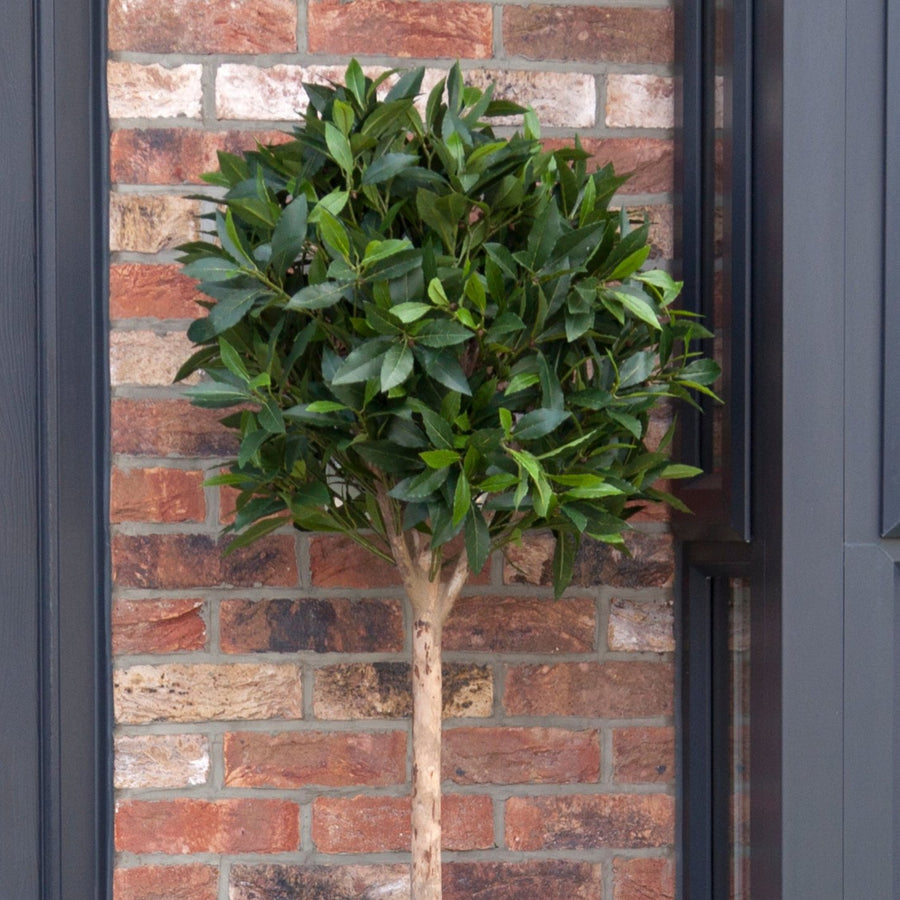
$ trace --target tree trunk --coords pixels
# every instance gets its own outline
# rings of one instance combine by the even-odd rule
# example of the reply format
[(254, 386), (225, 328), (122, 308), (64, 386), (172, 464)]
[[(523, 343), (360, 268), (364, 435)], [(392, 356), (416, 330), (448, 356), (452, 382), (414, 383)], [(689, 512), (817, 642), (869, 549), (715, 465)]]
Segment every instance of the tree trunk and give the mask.
[(412, 834), (411, 900), (438, 900), (442, 897), (441, 874), (441, 743), (442, 687), (441, 657), (442, 653), (442, 622), (438, 610), (417, 610), (414, 602), (414, 619), (412, 630), (413, 767), (412, 774), (411, 828)]

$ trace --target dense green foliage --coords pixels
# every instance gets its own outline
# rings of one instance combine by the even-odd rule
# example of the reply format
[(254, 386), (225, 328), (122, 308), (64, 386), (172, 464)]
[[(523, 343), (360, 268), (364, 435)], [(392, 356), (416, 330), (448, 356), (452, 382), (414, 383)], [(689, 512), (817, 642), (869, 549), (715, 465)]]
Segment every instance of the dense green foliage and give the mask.
[[(235, 530), (244, 544), (290, 519), (301, 530), (341, 532), (390, 559), (389, 529), (416, 529), (430, 543), (435, 576), (446, 561), (448, 544), (461, 532), (471, 570), (480, 571), (491, 553), (532, 528), (549, 528), (556, 536), (555, 587), (563, 591), (582, 535), (619, 543), (635, 500), (678, 502), (653, 487), (656, 480), (696, 474), (644, 446), (650, 412), (666, 397), (690, 399), (715, 381), (718, 366), (689, 349), (692, 340), (709, 335), (691, 315), (672, 307), (680, 288), (664, 271), (641, 271), (649, 252), (646, 226), (629, 231), (626, 216), (608, 206), (624, 179), (607, 167), (590, 175), (580, 146), (545, 153), (533, 114), (464, 84), (458, 65), (430, 94), (422, 114), (414, 104), (424, 73), (404, 73), (380, 100), (385, 83), (368, 79), (354, 61), (342, 86), (308, 86), (309, 108), (290, 141), (238, 156), (220, 154), (220, 169), (205, 179), (225, 190), (209, 220), (209, 239), (182, 247), (185, 268), (209, 298), (209, 314), (192, 325), (188, 334), (199, 347), (178, 376), (202, 369), (209, 377), (189, 392), (198, 406), (239, 408), (225, 422), (240, 431), (240, 449), (229, 471), (211, 480), (240, 490)], [(523, 134), (498, 139), (488, 119), (523, 113)]]

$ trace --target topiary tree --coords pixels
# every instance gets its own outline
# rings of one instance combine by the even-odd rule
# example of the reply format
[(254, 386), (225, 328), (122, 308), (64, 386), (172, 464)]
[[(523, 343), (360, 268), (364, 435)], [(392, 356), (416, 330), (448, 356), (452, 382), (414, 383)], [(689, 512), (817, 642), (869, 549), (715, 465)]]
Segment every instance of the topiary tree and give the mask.
[[(629, 231), (626, 215), (608, 208), (623, 180), (609, 166), (589, 175), (581, 146), (544, 152), (533, 113), (464, 84), (458, 64), (430, 93), (422, 113), (415, 104), (423, 79), (422, 69), (369, 79), (354, 60), (342, 86), (306, 85), (310, 105), (290, 141), (237, 156), (222, 153), (208, 182), (224, 189), (208, 221), (209, 239), (183, 246), (184, 272), (199, 280), (209, 313), (187, 332), (199, 347), (176, 377), (202, 370), (209, 377), (188, 392), (198, 406), (238, 408), (223, 421), (240, 433), (240, 448), (228, 471), (209, 480), (238, 491), (233, 548), (288, 523), (304, 531), (339, 532), (398, 567), (412, 610), (413, 754), (411, 895), (416, 900), (441, 897), (440, 831), (441, 673), (442, 628), (470, 572), (480, 572), (491, 554), (535, 528), (554, 533), (553, 582), (558, 597), (570, 581), (576, 552), (583, 537), (620, 545), (636, 501), (679, 502), (655, 482), (697, 474), (645, 445), (650, 413), (660, 402), (707, 392), (719, 369), (690, 348), (693, 339), (710, 336), (691, 315), (672, 307), (681, 287), (662, 271), (641, 271), (649, 252), (647, 225)], [(486, 119), (522, 114), (523, 133), (498, 138)]]

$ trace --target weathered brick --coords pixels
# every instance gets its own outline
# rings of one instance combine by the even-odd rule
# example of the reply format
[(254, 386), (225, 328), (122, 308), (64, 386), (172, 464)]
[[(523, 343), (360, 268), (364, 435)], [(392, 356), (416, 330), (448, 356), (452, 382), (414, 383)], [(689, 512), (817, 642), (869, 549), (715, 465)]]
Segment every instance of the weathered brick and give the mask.
[(205, 503), (202, 485), (205, 475), (201, 472), (159, 467), (128, 469), (113, 468), (111, 475), (110, 520), (115, 523), (129, 521), (162, 522), (194, 522), (203, 521), (205, 514)]
[[(407, 797), (373, 797), (360, 795), (356, 797), (319, 797), (313, 803), (312, 839), (318, 851), (324, 853), (368, 853), (407, 850), (410, 843), (410, 803)], [(447, 850), (476, 850), (494, 846), (492, 801), (488, 796), (447, 794), (442, 798), (443, 848)]]
[(118, 735), (115, 739), (115, 787), (138, 789), (189, 787), (206, 783), (210, 766), (209, 741), (204, 735), (190, 734), (162, 735), (151, 734), (147, 735)]
[(492, 10), (489, 4), (463, 1), (422, 3), (405, 0), (355, 0), (350, 4), (334, 0), (311, 0), (308, 6), (308, 47), (310, 52), (347, 55), (381, 55), (388, 46), (392, 55), (399, 57), (464, 58), (485, 59), (490, 57), (492, 50)]
[(114, 537), (112, 545), (113, 579), (118, 586), (151, 589), (183, 589), (217, 585), (242, 587), (269, 586), (292, 587), (298, 582), (293, 535), (270, 535), (232, 553), (224, 555), (225, 542), (204, 534), (169, 534), (129, 535), (119, 534)]
[(216, 665), (208, 664), (170, 664), (166, 665), (139, 665), (113, 671), (115, 721), (125, 724), (139, 724), (160, 721), (185, 722), (273, 719), (296, 719), (302, 716), (301, 668), (295, 665), (253, 664)]
[(109, 303), (110, 315), (113, 320), (136, 318), (179, 319), (194, 319), (206, 313), (196, 303), (201, 296), (196, 289), (194, 280), (182, 275), (180, 267), (173, 265), (124, 263), (111, 266), (109, 277)]
[(115, 846), (119, 852), (180, 854), (203, 853), (266, 853), (287, 852), (299, 848), (299, 808), (295, 803), (279, 800), (257, 799), (242, 799), (208, 800), (179, 798), (174, 800), (146, 801), (135, 800), (119, 801), (115, 818)]
[(663, 794), (601, 794), (564, 796), (512, 797), (506, 801), (506, 844), (511, 849), (523, 851), (546, 850), (572, 850), (617, 847), (635, 849), (669, 846), (674, 840), (675, 824), (674, 797)]
[[(611, 162), (616, 173), (621, 175), (630, 174), (630, 178), (619, 190), (620, 194), (669, 193), (674, 190), (674, 141), (655, 138), (582, 138), (581, 143), (584, 150), (591, 154), (592, 159), (588, 161), (588, 169), (599, 168)], [(544, 146), (549, 150), (571, 145), (571, 139), (552, 138), (543, 140)]]
[(109, 114), (112, 119), (123, 118), (163, 118), (186, 117), (196, 119), (200, 118), (202, 105), (202, 66), (198, 64), (185, 64), (169, 68), (159, 64), (144, 64), (120, 61), (110, 61), (107, 65), (107, 90)]
[(616, 587), (634, 588), (641, 587), (666, 587), (672, 584), (675, 567), (674, 540), (670, 534), (644, 533), (635, 531), (624, 534), (627, 553), (613, 546), (592, 540), (584, 541), (574, 564), (573, 583), (580, 586), (592, 586), (600, 584)]
[(201, 174), (218, 168), (217, 150), (235, 154), (254, 149), (257, 142), (265, 144), (282, 143), (291, 139), (291, 134), (275, 131), (256, 132), (242, 131), (208, 132), (193, 128), (153, 128), (149, 129), (117, 129), (112, 132), (110, 140), (110, 161), (111, 177), (114, 184), (167, 185), (202, 183)]
[(608, 630), (608, 645), (610, 650), (617, 651), (674, 652), (675, 648), (673, 601), (641, 601), (619, 598), (611, 600)]
[(114, 654), (156, 654), (203, 649), (206, 642), (206, 625), (203, 615), (203, 600), (186, 599), (132, 600), (118, 599), (114, 601), (111, 615), (112, 637), (112, 650)]
[[(494, 84), (494, 97), (533, 107), (542, 125), (546, 127), (581, 128), (594, 127), (596, 120), (596, 89), (594, 76), (588, 73), (523, 70), (483, 69), (479, 68), (464, 72), (466, 82), (485, 90), (490, 84)], [(502, 117), (492, 120), (500, 124), (505, 123), (519, 125), (522, 117), (514, 116), (508, 118)]]
[(402, 607), (399, 601), (377, 599), (305, 598), (296, 600), (275, 599), (256, 602), (240, 600), (223, 601), (220, 607), (220, 640), (223, 651), (232, 653), (313, 651), (318, 652), (398, 652), (402, 650), (404, 629)]
[(606, 126), (611, 127), (671, 129), (675, 124), (674, 103), (675, 83), (672, 77), (643, 74), (610, 73), (607, 77), (606, 110)]
[(214, 457), (229, 456), (237, 451), (236, 433), (222, 426), (223, 410), (197, 408), (185, 400), (141, 400), (115, 399), (111, 405), (111, 444), (113, 452), (137, 456), (162, 457)]
[(670, 664), (647, 662), (625, 662), (611, 661), (603, 663), (561, 663), (554, 665), (525, 665), (510, 667), (507, 673), (504, 700), (507, 712), (512, 715), (553, 715), (622, 718), (671, 715), (674, 691), (674, 670)]
[(126, 251), (151, 254), (176, 247), (181, 244), (198, 238), (197, 217), (199, 213), (198, 202), (186, 198), (160, 195), (114, 194), (110, 195), (110, 250), (115, 251)]
[[(375, 663), (341, 664), (323, 667), (316, 671), (314, 691), (314, 707), (316, 718), (338, 720), (405, 717), (411, 715), (411, 682), (409, 665), (405, 663), (375, 662)], [(443, 714), (444, 718), (461, 717), (485, 717), (491, 715), (493, 702), (493, 684), (489, 668), (468, 664), (445, 664), (443, 668)]]
[(202, 865), (167, 866), (139, 866), (132, 868), (117, 868), (114, 874), (114, 900), (215, 900), (218, 896), (218, 869), (212, 866)]
[(350, 866), (328, 865), (256, 865), (234, 864), (231, 868), (228, 900), (286, 900), (290, 898), (306, 898), (310, 900), (360, 900), (367, 897), (378, 897), (387, 900), (402, 900), (409, 895), (409, 865), (354, 865)]
[(651, 246), (650, 261), (655, 262), (661, 259), (674, 259), (674, 208), (670, 205), (654, 205), (649, 206), (629, 208), (629, 218), (632, 224), (640, 225), (647, 221), (649, 225), (649, 239)]
[(507, 53), (537, 60), (557, 59), (596, 62), (671, 63), (674, 58), (674, 17), (672, 9), (625, 8), (586, 6), (503, 6), (503, 41)]
[[(250, 65), (225, 63), (217, 68), (215, 86), (217, 118), (225, 120), (262, 120), (295, 121), (308, 107), (308, 98), (302, 86), (304, 82), (321, 83), (322, 79), (315, 77), (317, 73), (296, 65), (279, 64), (264, 68)], [(342, 72), (336, 67), (331, 71), (336, 82), (341, 80)]]
[(404, 783), (406, 776), (407, 735), (404, 730), (377, 733), (315, 732), (285, 732), (273, 735), (255, 732), (231, 733), (225, 735), (225, 785), (233, 787), (256, 787), (293, 788), (311, 785), (334, 787), (355, 786), (380, 786)]
[(108, 6), (108, 42), (111, 50), (151, 53), (288, 53), (296, 50), (297, 6), (292, 0), (210, 0), (199, 4), (188, 0), (114, 0)]
[(613, 860), (614, 886), (613, 900), (675, 900), (675, 867), (671, 859), (653, 858), (626, 858), (618, 857)]
[(602, 900), (602, 868), (600, 864), (567, 860), (536, 860), (516, 863), (503, 862), (445, 863), (443, 867), (444, 900), (537, 900)]
[(595, 611), (593, 601), (580, 599), (554, 601), (550, 599), (515, 597), (496, 598), (488, 597), (463, 597), (456, 604), (444, 630), (444, 648), (448, 650), (461, 650), (499, 652), (588, 652), (594, 648)]
[(670, 727), (631, 727), (614, 729), (613, 734), (613, 755), (614, 779), (619, 782), (674, 782), (675, 754), (675, 736), (674, 729)]
[[(194, 345), (181, 330), (174, 332), (159, 332), (146, 330), (126, 331), (115, 330), (109, 334), (109, 354), (110, 380), (112, 385), (168, 386), (172, 384), (175, 375), (181, 365), (194, 351)], [(196, 374), (184, 380), (185, 384), (195, 383), (199, 378)]]
[(600, 750), (598, 733), (592, 730), (574, 731), (556, 728), (466, 727), (444, 729), (442, 761), (443, 778), (461, 784), (568, 783), (588, 783), (598, 781), (600, 773)]
[[(573, 572), (573, 585), (587, 587), (602, 585), (631, 588), (670, 585), (674, 576), (674, 549), (672, 535), (664, 533), (645, 533), (634, 531), (625, 533), (626, 553), (610, 545), (588, 539), (583, 542), (575, 562)], [(504, 582), (548, 586), (552, 585), (552, 560), (555, 544), (554, 538), (546, 532), (527, 536), (521, 545), (507, 548)]]

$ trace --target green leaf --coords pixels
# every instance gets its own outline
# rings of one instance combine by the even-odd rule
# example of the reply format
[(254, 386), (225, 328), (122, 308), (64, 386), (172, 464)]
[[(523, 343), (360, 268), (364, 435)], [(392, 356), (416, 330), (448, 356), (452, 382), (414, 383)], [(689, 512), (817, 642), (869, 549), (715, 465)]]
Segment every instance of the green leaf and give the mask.
[(385, 392), (403, 383), (411, 373), (414, 361), (412, 352), (406, 342), (392, 344), (385, 355), (381, 367), (380, 373), (381, 389)]
[(325, 139), (329, 152), (334, 160), (340, 167), (349, 179), (354, 166), (353, 153), (348, 138), (340, 129), (330, 122), (326, 122), (324, 128)]
[(481, 511), (477, 506), (471, 504), (465, 518), (465, 542), (469, 567), (473, 573), (477, 574), (482, 571), (490, 556), (491, 544), (490, 531)]
[(645, 296), (629, 292), (623, 288), (612, 292), (613, 296), (617, 299), (628, 312), (657, 330), (661, 328), (658, 316), (652, 305)]
[(712, 359), (695, 359), (677, 374), (677, 380), (682, 381), (690, 381), (694, 383), (706, 386), (711, 384), (720, 376), (721, 371), (720, 367), (716, 361)]
[(308, 217), (308, 205), (306, 197), (302, 194), (294, 198), (283, 210), (275, 226), (272, 236), (272, 256), (269, 264), (279, 277), (283, 276), (293, 261), (300, 255), (306, 242)]
[(338, 385), (362, 382), (379, 376), (384, 356), (393, 342), (388, 338), (377, 338), (363, 344), (349, 354), (343, 361), (331, 380), (333, 384)]
[(453, 352), (436, 350), (421, 346), (416, 346), (413, 351), (420, 361), (423, 371), (431, 378), (453, 391), (466, 396), (472, 396), (472, 391), (464, 371)]
[(684, 464), (670, 464), (664, 468), (659, 477), (665, 479), (674, 479), (691, 478), (703, 474), (703, 470), (699, 468)]
[(243, 360), (233, 346), (220, 336), (218, 340), (220, 355), (223, 363), (230, 372), (245, 382), (249, 383), (250, 377)]
[(435, 470), (427, 469), (418, 475), (402, 480), (389, 492), (391, 496), (402, 501), (411, 502), (425, 500), (436, 492), (448, 478), (449, 468)]
[(321, 414), (342, 411), (348, 409), (347, 405), (334, 401), (323, 400), (310, 402), (305, 409), (309, 413)]
[(308, 310), (321, 309), (332, 307), (346, 296), (350, 286), (347, 282), (326, 282), (319, 284), (306, 286), (291, 297), (285, 308), (289, 310), (304, 309)]
[(215, 256), (196, 259), (182, 267), (182, 273), (187, 276), (202, 281), (223, 282), (243, 274), (241, 267), (233, 260)]
[(287, 523), (289, 519), (283, 516), (277, 516), (260, 520), (249, 527), (239, 535), (229, 542), (225, 552), (229, 554), (236, 550), (249, 545)]
[(194, 405), (207, 408), (222, 408), (246, 402), (252, 398), (248, 390), (242, 390), (238, 388), (216, 382), (204, 382), (186, 389), (186, 394)]
[(474, 333), (470, 329), (454, 320), (443, 319), (427, 319), (422, 326), (415, 331), (414, 338), (416, 342), (432, 348), (439, 348), (457, 345), (474, 337)]
[(447, 449), (425, 451), (419, 453), (420, 458), (424, 461), (429, 468), (438, 469), (453, 465), (459, 462), (459, 452)]
[(619, 263), (610, 275), (609, 279), (615, 281), (622, 281), (629, 277), (641, 267), (648, 257), (650, 250), (650, 245), (645, 245), (632, 253)]
[(540, 408), (523, 415), (512, 430), (512, 437), (519, 441), (525, 441), (534, 440), (546, 436), (556, 429), (562, 422), (570, 418), (570, 413), (564, 410)]
[(578, 547), (578, 538), (569, 531), (556, 530), (556, 542), (552, 564), (554, 595), (555, 599), (559, 599), (572, 580), (574, 567), (574, 563)]
[(653, 372), (656, 364), (656, 355), (652, 350), (638, 351), (626, 359), (619, 367), (619, 389), (627, 388), (645, 382)]
[(404, 153), (392, 152), (380, 157), (372, 162), (364, 171), (361, 180), (361, 185), (378, 184), (389, 180), (408, 169), (418, 165), (419, 161), (417, 156)]
[(350, 261), (350, 244), (345, 228), (336, 217), (326, 210), (322, 210), (318, 218), (318, 228), (322, 239), (332, 250), (337, 252), (342, 259)]
[(452, 514), (452, 523), (455, 527), (460, 524), (466, 516), (471, 506), (471, 493), (468, 480), (464, 471), (460, 471), (458, 477), (454, 491)]
[(434, 310), (432, 305), (419, 302), (404, 302), (391, 307), (390, 313), (405, 324), (417, 321)]

